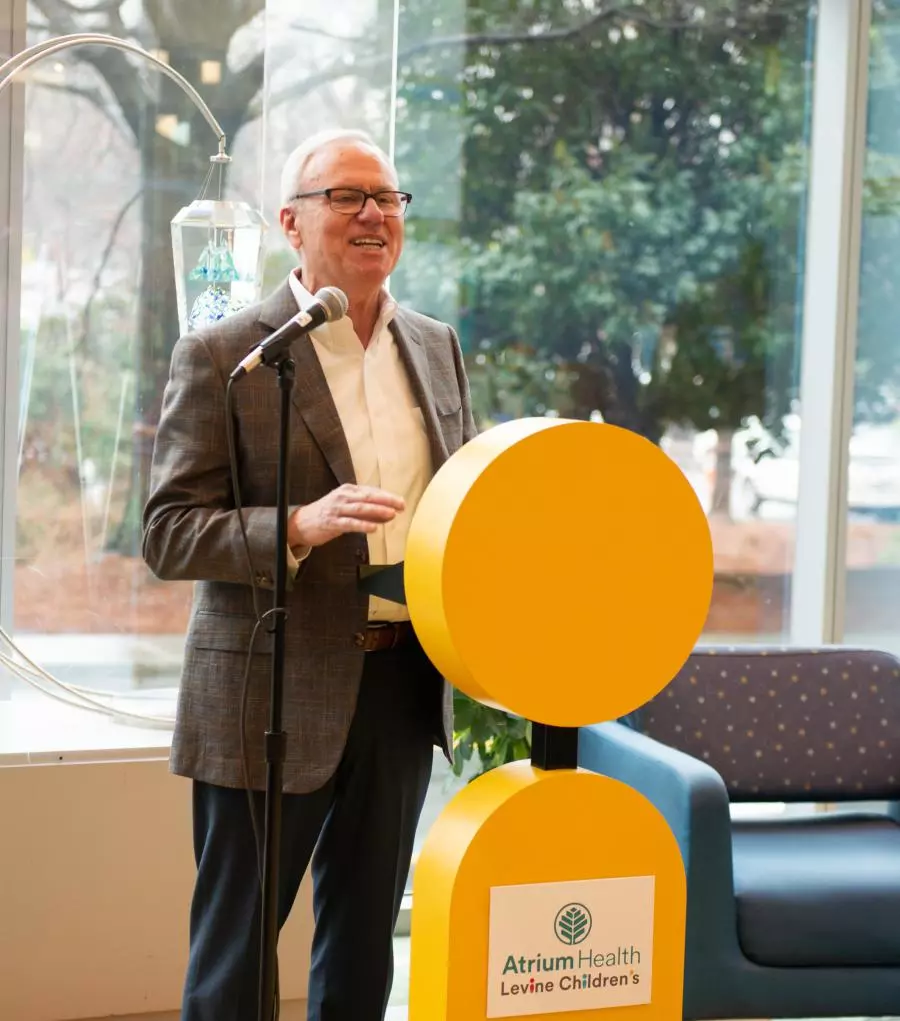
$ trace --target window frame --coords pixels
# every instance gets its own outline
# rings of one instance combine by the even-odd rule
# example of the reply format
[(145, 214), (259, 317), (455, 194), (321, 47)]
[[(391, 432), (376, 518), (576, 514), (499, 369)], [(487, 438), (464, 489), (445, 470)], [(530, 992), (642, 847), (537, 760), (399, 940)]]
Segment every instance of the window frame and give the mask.
[(792, 645), (838, 644), (843, 639), (847, 573), (848, 455), (851, 432), (858, 311), (858, 288), (862, 217), (862, 186), (865, 157), (871, 0), (827, 0), (819, 3), (816, 30), (807, 232), (805, 241), (803, 317), (800, 384), (801, 427), (798, 502), (795, 523), (795, 560), (792, 580), (789, 634)]
[[(14, 83), (0, 94), (0, 223), (7, 224), (7, 229), (0, 233), (0, 308), (6, 311), (0, 317), (0, 454), (0, 626), (9, 631), (12, 625), (16, 511), (19, 356), (18, 334), (20, 311), (24, 143), (24, 88)], [(0, 0), (0, 53), (11, 54), (19, 51), (26, 43), (27, 0)], [(9, 697), (10, 683), (4, 674), (0, 674), (0, 699)]]

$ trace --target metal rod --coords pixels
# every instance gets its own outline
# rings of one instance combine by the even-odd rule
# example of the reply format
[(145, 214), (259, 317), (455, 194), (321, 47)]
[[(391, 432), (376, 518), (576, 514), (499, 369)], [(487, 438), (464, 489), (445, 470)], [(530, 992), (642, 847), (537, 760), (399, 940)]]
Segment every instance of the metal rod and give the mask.
[(168, 64), (137, 45), (107, 34), (97, 33), (77, 33), (49, 39), (20, 51), (0, 66), (0, 93), (15, 79), (18, 74), (46, 57), (80, 45), (108, 46), (140, 57), (152, 64), (182, 88), (195, 104), (217, 137), (219, 158), (225, 156), (226, 136), (222, 128), (203, 99), (191, 84)]
[[(273, 604), (274, 630), (270, 696), (270, 724), (265, 736), (266, 763), (265, 826), (260, 941), (258, 1021), (275, 1021), (278, 1016), (278, 905), (283, 807), (283, 779), (287, 737), (283, 729), (284, 674), (287, 607), (287, 558), (277, 555)], [(292, 357), (282, 357), (276, 366), (280, 396), (279, 448), (276, 484), (276, 550), (285, 549), (287, 542), (288, 501), (290, 489), (290, 449), (291, 395), (295, 380), (296, 367)]]

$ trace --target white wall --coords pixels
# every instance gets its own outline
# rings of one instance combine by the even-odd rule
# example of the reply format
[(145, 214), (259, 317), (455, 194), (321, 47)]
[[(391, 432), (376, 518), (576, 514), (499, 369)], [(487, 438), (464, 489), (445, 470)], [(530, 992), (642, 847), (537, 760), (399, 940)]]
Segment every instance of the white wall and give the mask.
[[(190, 782), (170, 775), (164, 758), (135, 761), (0, 767), (0, 803), (3, 815), (0, 839), (0, 1020), (5, 1021), (61, 1021), (177, 1010), (187, 951), (187, 919), (194, 872), (191, 841)], [(307, 879), (280, 942), (282, 994), (286, 1001), (305, 997), (311, 935), (311, 891)]]

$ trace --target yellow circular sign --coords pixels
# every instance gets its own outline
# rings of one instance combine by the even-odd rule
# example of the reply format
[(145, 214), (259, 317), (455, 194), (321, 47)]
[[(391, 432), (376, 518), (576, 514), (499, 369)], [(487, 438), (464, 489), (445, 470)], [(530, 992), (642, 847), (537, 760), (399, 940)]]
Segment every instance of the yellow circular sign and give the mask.
[(405, 566), (405, 593), (412, 620), (426, 652), (451, 683), (477, 700), (547, 725), (578, 726), (622, 716), (646, 703), (672, 679), (688, 657), (702, 631), (712, 594), (713, 560), (708, 522), (692, 487), (675, 463), (654, 444), (626, 430), (605, 424), (546, 419), (523, 419), (493, 428), (468, 443), (440, 468), (423, 496), (410, 528)]

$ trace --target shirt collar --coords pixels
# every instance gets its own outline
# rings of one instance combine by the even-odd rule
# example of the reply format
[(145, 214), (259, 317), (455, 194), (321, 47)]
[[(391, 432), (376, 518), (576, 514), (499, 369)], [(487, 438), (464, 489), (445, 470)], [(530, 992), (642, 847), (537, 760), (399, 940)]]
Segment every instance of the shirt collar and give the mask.
[[(381, 302), (379, 314), (373, 333), (373, 339), (379, 335), (388, 325), (394, 317), (398, 304), (385, 285), (381, 292)], [(289, 279), (289, 284), (299, 309), (306, 309), (316, 298), (307, 290), (300, 280), (300, 269), (291, 272)], [(314, 331), (325, 330), (335, 327), (339, 323), (328, 323)], [(346, 317), (340, 321), (352, 328), (351, 321)]]

